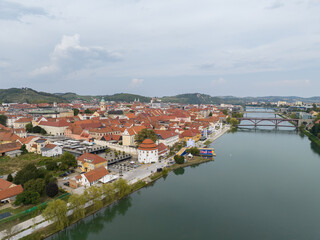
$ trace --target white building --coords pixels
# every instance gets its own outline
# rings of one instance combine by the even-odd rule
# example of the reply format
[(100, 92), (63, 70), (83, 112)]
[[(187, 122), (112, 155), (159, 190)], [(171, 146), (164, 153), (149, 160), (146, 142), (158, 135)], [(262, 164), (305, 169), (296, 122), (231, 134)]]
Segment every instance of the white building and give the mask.
[(48, 144), (44, 146), (41, 150), (41, 152), (42, 156), (51, 157), (55, 156), (62, 155), (62, 149), (61, 147), (54, 144)]
[(104, 183), (106, 183), (119, 178), (115, 175), (110, 174), (106, 167), (104, 166), (102, 166), (100, 167), (80, 175), (76, 176), (75, 179), (70, 180), (69, 182), (71, 187), (76, 188), (80, 186), (90, 187), (91, 186), (99, 182)]
[(138, 148), (138, 160), (140, 163), (144, 163), (146, 164), (151, 163), (155, 163), (159, 161), (159, 157), (158, 146), (150, 139), (145, 139), (140, 145)]

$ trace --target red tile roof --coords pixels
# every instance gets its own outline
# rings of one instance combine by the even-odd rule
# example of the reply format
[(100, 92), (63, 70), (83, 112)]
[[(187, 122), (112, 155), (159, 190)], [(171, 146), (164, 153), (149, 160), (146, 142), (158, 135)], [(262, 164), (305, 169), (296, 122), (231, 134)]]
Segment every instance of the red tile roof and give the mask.
[(145, 150), (147, 151), (152, 150), (156, 150), (158, 148), (156, 144), (150, 139), (146, 139), (139, 145), (138, 149), (141, 150)]
[(13, 197), (23, 192), (23, 189), (21, 185), (16, 185), (18, 186), (14, 186), (4, 190), (0, 191), (0, 200), (3, 200), (8, 198)]
[(77, 160), (83, 163), (86, 161), (92, 161), (92, 164), (97, 164), (107, 162), (107, 159), (101, 157), (95, 154), (87, 153), (82, 154), (79, 158), (78, 156)]
[(97, 168), (86, 173), (84, 173), (84, 175), (88, 180), (91, 183), (100, 179), (110, 173), (109, 172), (104, 166), (100, 166), (102, 167)]

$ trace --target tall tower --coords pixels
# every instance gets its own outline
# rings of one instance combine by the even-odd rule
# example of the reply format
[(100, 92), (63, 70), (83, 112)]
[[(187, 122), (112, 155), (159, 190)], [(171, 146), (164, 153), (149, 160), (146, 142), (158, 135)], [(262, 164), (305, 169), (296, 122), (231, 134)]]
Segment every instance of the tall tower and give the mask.
[(100, 109), (101, 111), (105, 111), (106, 110), (105, 101), (103, 97), (102, 98), (100, 102)]

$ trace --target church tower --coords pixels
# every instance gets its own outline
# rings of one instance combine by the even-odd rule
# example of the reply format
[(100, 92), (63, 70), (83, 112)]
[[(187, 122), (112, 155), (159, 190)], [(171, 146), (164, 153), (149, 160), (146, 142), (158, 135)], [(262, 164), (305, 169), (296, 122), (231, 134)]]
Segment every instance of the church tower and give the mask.
[(105, 111), (106, 110), (105, 101), (103, 97), (102, 98), (100, 102), (100, 109), (101, 111)]

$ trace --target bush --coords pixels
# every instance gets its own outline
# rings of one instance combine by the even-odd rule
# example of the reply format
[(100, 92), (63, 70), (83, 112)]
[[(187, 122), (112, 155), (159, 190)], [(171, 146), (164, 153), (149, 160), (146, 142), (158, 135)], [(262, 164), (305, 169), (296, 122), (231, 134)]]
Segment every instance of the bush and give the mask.
[(23, 144), (20, 149), (22, 152), (22, 154), (24, 154), (28, 153), (28, 149), (27, 151), (26, 146), (27, 145)]
[(77, 167), (77, 161), (74, 155), (69, 152), (63, 152), (65, 153), (61, 156), (59, 160), (60, 160), (61, 164), (66, 164), (67, 166), (67, 168), (72, 167)]
[(186, 150), (187, 153), (190, 153), (195, 156), (199, 156), (200, 155), (200, 151), (199, 148), (195, 147), (193, 147)]
[(58, 168), (56, 161), (52, 160), (50, 161), (46, 161), (45, 165), (47, 170), (52, 171), (57, 170), (55, 169), (59, 169)]
[(42, 173), (40, 170), (41, 169), (37, 169), (34, 164), (28, 164), (21, 170), (17, 173), (13, 180), (14, 183), (17, 184), (21, 184), (23, 185), (28, 181), (32, 179), (36, 179), (40, 177), (41, 177)]
[(52, 198), (57, 195), (59, 191), (58, 186), (57, 184), (52, 182), (52, 183), (47, 184), (45, 191), (46, 191), (47, 196)]
[(184, 156), (175, 155), (174, 158), (175, 162), (178, 164), (183, 164), (185, 161)]
[(12, 182), (13, 180), (13, 178), (11, 174), (10, 173), (7, 177), (7, 181)]
[(17, 197), (14, 204), (17, 205), (19, 205), (23, 203), (24, 205), (33, 204), (37, 204), (39, 202), (40, 194), (38, 192), (34, 192), (30, 191), (27, 190), (17, 196)]
[(37, 178), (39, 179), (34, 180), (36, 179), (29, 180), (29, 181), (25, 183), (24, 188), (25, 191), (37, 192), (38, 193), (41, 195), (43, 193), (45, 186), (45, 180), (41, 178)]

